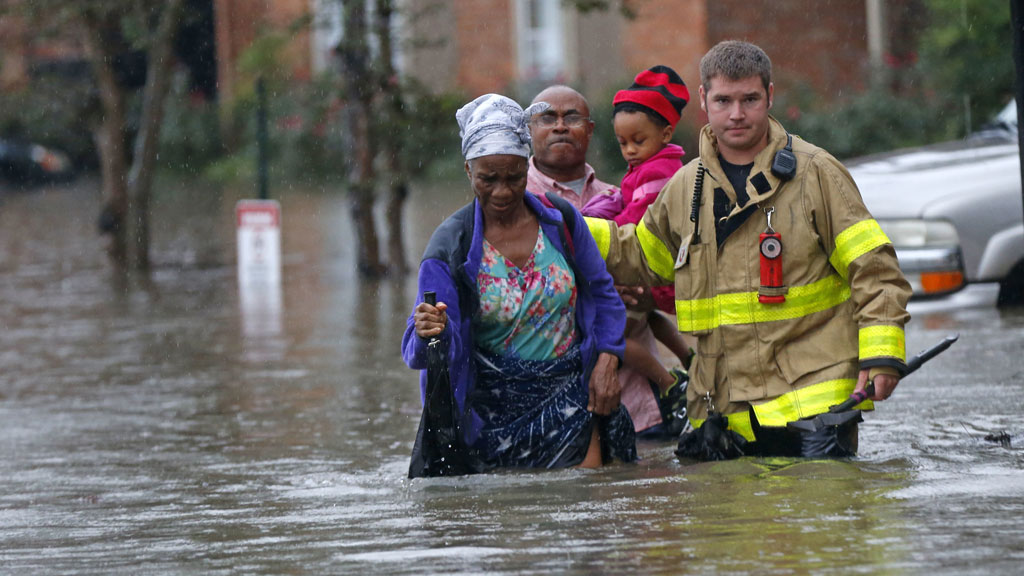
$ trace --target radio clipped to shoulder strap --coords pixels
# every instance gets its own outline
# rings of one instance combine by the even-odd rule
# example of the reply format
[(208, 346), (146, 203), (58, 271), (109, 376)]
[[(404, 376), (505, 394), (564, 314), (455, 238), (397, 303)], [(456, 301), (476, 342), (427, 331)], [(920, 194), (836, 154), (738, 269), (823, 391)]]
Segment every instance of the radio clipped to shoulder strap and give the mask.
[(783, 282), (783, 272), (782, 259), (783, 247), (781, 235), (774, 230), (771, 224), (772, 216), (775, 210), (773, 206), (764, 209), (767, 219), (767, 228), (759, 237), (760, 259), (760, 288), (758, 292), (758, 301), (763, 304), (777, 304), (785, 302), (785, 296), (786, 288)]

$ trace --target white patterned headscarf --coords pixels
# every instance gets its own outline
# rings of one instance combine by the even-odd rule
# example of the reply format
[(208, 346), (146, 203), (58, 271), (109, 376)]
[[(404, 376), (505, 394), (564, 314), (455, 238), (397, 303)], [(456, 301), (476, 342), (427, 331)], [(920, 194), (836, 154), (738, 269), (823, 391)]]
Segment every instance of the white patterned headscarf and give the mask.
[(532, 115), (547, 110), (551, 106), (544, 102), (535, 103), (524, 110), (517, 102), (504, 96), (496, 94), (486, 94), (475, 99), (458, 110), (456, 114), (462, 140), (462, 153), (466, 160), (492, 155), (507, 154), (529, 158), (531, 139), (528, 123)]

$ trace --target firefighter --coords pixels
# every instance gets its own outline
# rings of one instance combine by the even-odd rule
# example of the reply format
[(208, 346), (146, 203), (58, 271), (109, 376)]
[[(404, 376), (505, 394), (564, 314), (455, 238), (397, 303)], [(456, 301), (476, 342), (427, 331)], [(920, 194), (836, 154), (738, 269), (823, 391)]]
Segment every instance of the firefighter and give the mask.
[(606, 220), (588, 219), (588, 225), (617, 284), (675, 285), (675, 305), (680, 331), (698, 336), (699, 347), (686, 400), (691, 424), (698, 429), (710, 413), (725, 414), (729, 428), (750, 441), (748, 453), (818, 456), (849, 456), (857, 450), (857, 422), (831, 432), (834, 441), (823, 451), (808, 450), (808, 439), (787, 430), (786, 423), (822, 413), (873, 381), (876, 394), (858, 407), (866, 409), (891, 395), (906, 367), (904, 325), (910, 319), (905, 306), (912, 290), (900, 271), (892, 244), (867, 210), (848, 171), (829, 153), (789, 133), (770, 113), (774, 94), (770, 59), (759, 47), (745, 42), (725, 41), (713, 47), (701, 60), (700, 104), (710, 120), (700, 134), (699, 155), (671, 179), (637, 225), (618, 226)]

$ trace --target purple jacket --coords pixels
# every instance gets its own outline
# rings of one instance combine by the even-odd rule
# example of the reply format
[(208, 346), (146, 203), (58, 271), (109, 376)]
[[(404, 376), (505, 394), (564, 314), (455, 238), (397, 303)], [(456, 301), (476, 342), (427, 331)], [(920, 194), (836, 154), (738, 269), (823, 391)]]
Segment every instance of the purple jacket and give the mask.
[[(471, 320), (479, 305), (476, 279), (482, 255), (483, 237), (482, 213), (475, 199), (445, 220), (435, 231), (427, 247), (419, 268), (417, 306), (425, 291), (435, 291), (438, 301), (447, 304), (448, 323), (440, 337), (448, 342), (449, 370), (457, 404), (463, 416), (462, 426), (468, 443), (474, 443), (482, 426), (482, 420), (466, 406), (466, 399), (475, 386), (475, 371), (472, 366), (473, 338)], [(625, 309), (586, 224), (580, 214), (573, 209), (575, 222), (565, 226), (560, 209), (546, 207), (533, 194), (524, 194), (527, 207), (537, 215), (541, 227), (553, 246), (564, 255), (575, 273), (577, 289), (576, 326), (584, 367), (583, 381), (588, 384), (598, 353), (607, 352), (621, 358), (624, 352)], [(402, 343), (403, 358), (410, 368), (421, 370), (421, 400), (426, 390), (426, 340), (415, 335), (414, 315), (410, 315)], [(571, 250), (566, 249), (564, 237), (568, 229), (572, 231)]]

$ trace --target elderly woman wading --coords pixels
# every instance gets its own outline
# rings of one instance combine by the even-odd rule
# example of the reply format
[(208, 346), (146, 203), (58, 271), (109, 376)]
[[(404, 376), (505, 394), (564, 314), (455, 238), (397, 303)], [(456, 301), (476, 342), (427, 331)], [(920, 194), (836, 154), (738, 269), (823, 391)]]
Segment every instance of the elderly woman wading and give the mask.
[(636, 459), (634, 427), (620, 401), (616, 369), (623, 352), (624, 308), (583, 219), (569, 204), (554, 198), (554, 209), (526, 191), (530, 138), (527, 124), (531, 115), (549, 107), (540, 102), (525, 109), (504, 96), (489, 94), (478, 98), (457, 111), (466, 170), (476, 199), (445, 220), (433, 234), (419, 268), (419, 292), (436, 291), (438, 304), (417, 303), (403, 339), (403, 358), (412, 369), (424, 369), (427, 339), (436, 336), (448, 343), (449, 369), (466, 442), (485, 467), (552, 468), (574, 466), (595, 467), (614, 458), (629, 462)]

